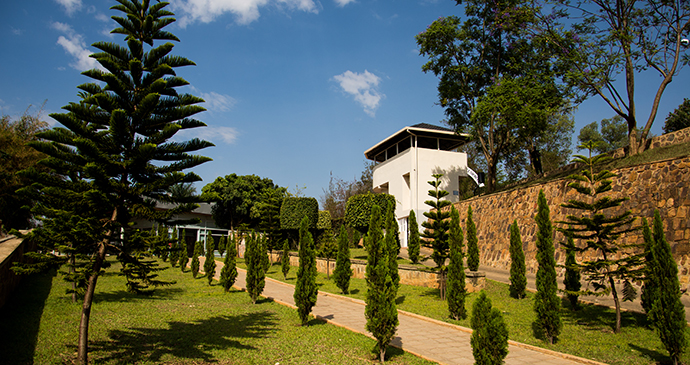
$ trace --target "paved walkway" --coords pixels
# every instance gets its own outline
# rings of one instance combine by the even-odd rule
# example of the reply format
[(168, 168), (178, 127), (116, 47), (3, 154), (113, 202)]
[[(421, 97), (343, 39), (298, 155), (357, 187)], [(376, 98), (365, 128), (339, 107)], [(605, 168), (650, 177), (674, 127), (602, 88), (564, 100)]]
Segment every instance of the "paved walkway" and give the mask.
[[(470, 342), (471, 330), (466, 328), (435, 320), (399, 310), (399, 325), (392, 345), (419, 356), (443, 364), (474, 364)], [(312, 310), (313, 315), (330, 323), (372, 337), (365, 329), (366, 320), (364, 313), (365, 304), (363, 301), (319, 291), (316, 305)], [(569, 355), (554, 352), (510, 341), (508, 354), (505, 363), (511, 365), (540, 364), (549, 365), (564, 364), (601, 364), (596, 362)], [(294, 286), (268, 278), (262, 295), (284, 305), (295, 307), (293, 298)], [(234, 287), (245, 290), (245, 270), (238, 269), (238, 277)], [(216, 278), (218, 280), (223, 263), (216, 260)], [(202, 262), (199, 266), (203, 267), (203, 257), (199, 257)]]

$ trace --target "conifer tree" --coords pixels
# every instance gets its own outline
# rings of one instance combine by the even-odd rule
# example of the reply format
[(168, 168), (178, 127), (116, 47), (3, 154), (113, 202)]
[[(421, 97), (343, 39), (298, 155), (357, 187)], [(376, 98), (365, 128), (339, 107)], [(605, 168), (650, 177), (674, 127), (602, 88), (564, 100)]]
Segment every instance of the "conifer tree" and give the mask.
[(349, 284), (353, 272), (351, 267), (349, 243), (346, 229), (344, 223), (341, 227), (338, 242), (338, 253), (336, 261), (336, 267), (334, 271), (334, 280), (338, 288), (345, 294), (349, 294)]
[(223, 257), (224, 254), (226, 250), (227, 244), (226, 236), (224, 234), (220, 239), (218, 245), (218, 251), (220, 256)]
[(245, 256), (245, 263), (247, 267), (246, 280), (246, 287), (253, 304), (255, 305), (265, 286), (265, 272), (263, 268), (263, 261), (261, 255), (262, 249), (260, 239), (255, 232), (251, 232), (251, 233), (246, 241)]
[(414, 210), (411, 210), (408, 220), (409, 220), (409, 233), (408, 248), (407, 248), (409, 260), (414, 264), (419, 263), (420, 245), (421, 244), (420, 239), (419, 229)]
[(510, 255), (511, 259), (510, 278), (510, 296), (517, 299), (523, 299), (526, 295), (526, 288), (527, 284), (525, 258), (519, 228), (516, 219), (510, 227)]
[(654, 302), (658, 297), (659, 289), (659, 285), (653, 273), (654, 259), (653, 252), (655, 241), (647, 220), (644, 216), (642, 219), (643, 224), (642, 227), (644, 241), (645, 263), (643, 283), (640, 299), (641, 299), (641, 304), (648, 317)]
[(496, 308), (492, 308), (492, 303), (483, 290), (475, 302), (472, 309), (471, 326), (473, 330), (471, 337), (471, 343), (473, 355), (476, 365), (492, 365), (503, 364), (504, 360), (508, 353), (508, 331), (502, 315), (501, 311)]
[(268, 254), (268, 241), (267, 237), (263, 235), (259, 235), (258, 238), (260, 243), (261, 255), (261, 262), (264, 273), (267, 273), (270, 268), (271, 264)]
[(447, 291), (446, 298), (451, 318), (456, 320), (465, 319), (467, 315), (465, 304), (465, 298), (467, 294), (465, 284), (463, 244), (464, 239), (462, 230), (460, 226), (460, 220), (458, 211), (452, 206), (451, 215), (451, 220), (449, 237), (450, 247), (450, 261), (448, 267)]
[(421, 224), (425, 229), (422, 236), (430, 240), (429, 246), (434, 250), (431, 257), (435, 263), (437, 268), (442, 269), (448, 256), (448, 237), (449, 223), (447, 219), (450, 217), (450, 212), (442, 209), (452, 204), (449, 200), (441, 200), (449, 194), (447, 191), (440, 189), (442, 174), (436, 174), (432, 175), (435, 180), (427, 182), (435, 189), (429, 191), (429, 195), (434, 199), (425, 201), (425, 204), (431, 207), (431, 211), (422, 213), (429, 219)]
[(215, 274), (216, 262), (215, 263), (214, 248), (215, 244), (214, 239), (212, 235), (207, 235), (208, 239), (207, 239), (205, 256), (204, 269), (205, 275), (208, 281), (208, 284), (211, 285)]
[(284, 243), (282, 248), (281, 263), (281, 271), (284, 275), (284, 279), (286, 279), (290, 269), (290, 265), (289, 244), (289, 240), (285, 238)]
[(562, 207), (576, 210), (575, 214), (568, 215), (565, 221), (557, 222), (566, 225), (559, 230), (585, 242), (583, 247), (578, 249), (586, 259), (578, 264), (581, 272), (592, 285), (594, 290), (583, 291), (583, 294), (594, 295), (612, 295), (616, 311), (615, 333), (619, 333), (621, 326), (621, 308), (618, 290), (615, 284), (618, 280), (623, 283), (623, 300), (633, 300), (637, 295), (631, 282), (642, 279), (642, 254), (637, 253), (640, 245), (617, 242), (621, 235), (633, 230), (632, 225), (635, 219), (629, 210), (622, 211), (619, 207), (629, 198), (613, 198), (603, 195), (612, 190), (612, 180), (616, 175), (607, 170), (595, 172), (595, 166), (609, 159), (604, 155), (591, 156), (595, 143), (591, 141), (580, 146), (580, 148), (589, 150), (589, 157), (576, 155), (574, 161), (585, 165), (581, 173), (569, 176), (571, 182), (567, 185), (581, 195), (583, 200), (569, 199)]
[(473, 219), (471, 204), (468, 209), (466, 224), (467, 244), (467, 263), (469, 271), (477, 271), (479, 267), (479, 254), (477, 233), (477, 229)]
[(543, 190), (540, 190), (538, 198), (538, 211), (535, 219), (538, 227), (536, 244), (537, 252), (536, 256), (538, 265), (538, 269), (536, 277), (536, 282), (537, 292), (534, 299), (534, 310), (537, 317), (535, 323), (536, 326), (550, 344), (553, 344), (557, 339), (562, 327), (562, 323), (560, 317), (560, 299), (557, 294), (558, 289), (557, 286), (556, 265), (554, 257), (555, 250), (553, 243), (553, 229), (550, 217), (550, 211)]
[(310, 223), (309, 218), (305, 216), (301, 222), (299, 232), (299, 267), (297, 273), (297, 280), (293, 297), (300, 317), (302, 326), (308, 325), (309, 315), (312, 308), (317, 302), (318, 289), (316, 285), (316, 278), (317, 274), (315, 253), (312, 235), (309, 231), (309, 227)]
[(366, 328), (376, 338), (380, 361), (384, 362), (386, 350), (395, 333), (398, 322), (398, 314), (395, 301), (397, 289), (390, 275), (390, 267), (388, 255), (390, 251), (386, 246), (386, 242), (381, 228), (384, 217), (379, 206), (374, 204), (371, 211), (370, 225), (366, 236), (367, 262), (366, 273), (367, 289), (365, 315), (367, 319)]
[(169, 259), (172, 267), (176, 267), (179, 263), (179, 258), (180, 254), (179, 247), (179, 240), (177, 228), (178, 227), (174, 226), (173, 229), (171, 237), (170, 255)]
[(223, 287), (225, 292), (229, 292), (230, 289), (234, 284), (238, 275), (236, 267), (236, 260), (237, 252), (235, 244), (234, 238), (226, 240), (222, 240), (221, 242), (226, 242), (226, 251), (227, 251), (224, 262), (224, 265), (221, 271), (220, 283)]
[(571, 304), (572, 309), (578, 309), (578, 300), (581, 287), (581, 280), (580, 269), (577, 265), (576, 256), (576, 249), (572, 235), (568, 234), (568, 242), (564, 245), (566, 252), (565, 266), (564, 283), (566, 295)]
[(183, 228), (182, 231), (179, 241), (179, 247), (180, 251), (179, 258), (179, 265), (182, 272), (184, 273), (189, 262), (189, 258), (188, 254), (186, 236), (186, 229)]
[(196, 278), (199, 272), (200, 267), (200, 263), (199, 256), (203, 254), (203, 249), (202, 242), (200, 241), (196, 241), (195, 244), (194, 248), (194, 252), (192, 256), (191, 265), (192, 277)]
[[(124, 35), (125, 44), (98, 42), (92, 45), (98, 50), (89, 56), (102, 66), (81, 73), (94, 81), (79, 86), (79, 102), (73, 102), (64, 107), (65, 113), (50, 114), (62, 127), (39, 133), (40, 141), (31, 141), (31, 146), (48, 155), (47, 165), (52, 171), (27, 170), (25, 176), (35, 183), (30, 189), (42, 189), (36, 196), (45, 209), (56, 211), (43, 216), (47, 221), (66, 211), (82, 220), (85, 239), (74, 244), (81, 252), (90, 255), (78, 338), (77, 359), (80, 364), (88, 364), (88, 330), (97, 281), (109, 254), (135, 265), (137, 261), (150, 259), (142, 240), (133, 233), (134, 228), (129, 224), (135, 215), (143, 219), (174, 224), (173, 217), (196, 208), (194, 203), (180, 200), (167, 194), (167, 190), (176, 183), (200, 181), (196, 174), (184, 171), (211, 160), (193, 153), (213, 144), (197, 139), (186, 141), (173, 140), (177, 132), (205, 125), (192, 117), (205, 109), (195, 104), (203, 102), (201, 98), (177, 92), (177, 88), (189, 84), (178, 75), (180, 67), (195, 65), (191, 60), (171, 54), (174, 46), (170, 41), (180, 40), (164, 28), (174, 22), (173, 13), (164, 9), (169, 3), (159, 2), (151, 4), (149, 0), (119, 0), (111, 9), (122, 13), (112, 17), (119, 25), (110, 33)], [(156, 211), (156, 201), (177, 204), (175, 208), (168, 211)], [(61, 202), (71, 199), (76, 204), (54, 205), (53, 197), (62, 197)], [(42, 247), (38, 252), (50, 256), (55, 247)], [(143, 270), (155, 269), (142, 263)], [(128, 282), (137, 279), (123, 275)], [(160, 285), (159, 281), (151, 281), (151, 285)], [(91, 226), (92, 220), (100, 223)]]
[(687, 324), (685, 318), (685, 309), (681, 301), (681, 296), (677, 265), (673, 257), (670, 246), (666, 240), (662, 221), (659, 213), (656, 209), (654, 213), (653, 232), (654, 244), (652, 248), (653, 258), (650, 270), (659, 286), (657, 296), (654, 300), (649, 316), (656, 331), (669, 354), (674, 365), (678, 364), (681, 356), (686, 351), (688, 344), (686, 333)]
[(399, 231), (398, 226), (393, 209), (389, 209), (387, 213), (386, 224), (386, 231), (384, 239), (385, 241), (385, 247), (388, 251), (387, 254), (389, 262), (389, 274), (396, 289), (395, 296), (397, 298), (397, 289), (399, 288), (400, 278), (398, 268), (397, 258), (398, 256), (400, 247), (398, 242), (399, 238)]

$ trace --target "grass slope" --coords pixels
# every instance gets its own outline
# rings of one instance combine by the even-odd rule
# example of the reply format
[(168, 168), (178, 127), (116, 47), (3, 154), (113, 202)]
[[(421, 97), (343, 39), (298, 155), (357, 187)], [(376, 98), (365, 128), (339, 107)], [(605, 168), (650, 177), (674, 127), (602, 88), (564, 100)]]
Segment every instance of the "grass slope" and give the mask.
[[(124, 280), (117, 275), (118, 263), (99, 279), (90, 328), (90, 359), (92, 364), (197, 364), (202, 363), (235, 364), (366, 364), (377, 362), (373, 353), (375, 341), (365, 336), (313, 319), (308, 327), (299, 326), (300, 321), (295, 310), (264, 299), (253, 305), (245, 292), (235, 291), (225, 294), (216, 281), (211, 287), (204, 278), (193, 279), (189, 272), (182, 274), (177, 268), (160, 272), (160, 279), (178, 281), (174, 286), (157, 289), (152, 296), (144, 297), (124, 292)], [(73, 363), (76, 359), (77, 332), (81, 303), (73, 304), (65, 292), (67, 285), (60, 276), (48, 275), (27, 276), (0, 313), (0, 363), (17, 364), (50, 364)], [(390, 348), (390, 364), (428, 364), (431, 363), (395, 348)]]

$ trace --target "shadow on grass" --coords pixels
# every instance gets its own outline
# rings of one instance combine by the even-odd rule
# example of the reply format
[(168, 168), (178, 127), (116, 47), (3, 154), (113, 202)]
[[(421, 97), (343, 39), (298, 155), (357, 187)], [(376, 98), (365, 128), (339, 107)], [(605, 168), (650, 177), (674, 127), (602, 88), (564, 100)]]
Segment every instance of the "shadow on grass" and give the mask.
[[(397, 357), (403, 356), (406, 353), (401, 348), (403, 344), (402, 340), (399, 336), (395, 336), (391, 341), (390, 345), (386, 348), (386, 352), (385, 357), (386, 361), (390, 361)], [(379, 356), (379, 351), (377, 346), (374, 346), (372, 350), (372, 355), (374, 356), (373, 360), (378, 362)]]
[[(616, 319), (615, 309), (594, 304), (580, 303), (577, 310), (573, 311), (571, 307), (570, 302), (564, 299), (561, 312), (563, 320), (572, 322), (588, 330), (606, 332), (614, 332)], [(649, 324), (645, 314), (631, 311), (621, 311), (621, 327), (639, 327), (646, 328)]]
[(47, 273), (30, 275), (23, 277), (20, 283), (0, 310), (0, 348), (1, 358), (0, 363), (15, 364), (33, 364), (40, 323), (46, 301), (51, 290), (53, 280), (57, 273), (55, 270)]
[(406, 296), (404, 295), (397, 297), (395, 301), (396, 304), (398, 305), (403, 304), (406, 298)]
[(102, 362), (111, 362), (117, 364), (128, 364), (142, 362), (160, 362), (164, 356), (170, 355), (178, 359), (189, 359), (206, 363), (218, 361), (212, 356), (212, 351), (230, 348), (257, 350), (257, 348), (241, 340), (253, 338), (264, 338), (276, 331), (278, 317), (273, 312), (262, 311), (234, 316), (219, 316), (188, 322), (168, 322), (168, 329), (135, 327), (124, 330), (114, 330), (110, 331), (108, 340), (93, 342), (90, 349), (92, 359)]
[(137, 294), (129, 292), (125, 290), (120, 290), (109, 292), (100, 292), (95, 295), (93, 301), (94, 303), (109, 302), (119, 302), (156, 299), (161, 300), (170, 299), (184, 292), (183, 289), (172, 287), (167, 287), (165, 288), (155, 288), (152, 292), (145, 294)]
[(430, 289), (424, 290), (421, 294), (421, 296), (426, 297), (435, 297), (439, 298), (440, 296), (440, 290), (438, 289), (428, 288)]
[(637, 352), (651, 360), (656, 364), (672, 364), (672, 362), (668, 356), (662, 353), (655, 350), (644, 348), (632, 343), (627, 344), (632, 350)]

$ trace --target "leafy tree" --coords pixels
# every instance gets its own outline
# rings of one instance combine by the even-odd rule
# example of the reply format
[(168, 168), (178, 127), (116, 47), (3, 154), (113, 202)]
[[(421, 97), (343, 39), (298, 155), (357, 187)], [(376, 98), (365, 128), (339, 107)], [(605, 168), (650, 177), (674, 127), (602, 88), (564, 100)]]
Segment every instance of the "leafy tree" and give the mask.
[(577, 266), (576, 255), (576, 249), (572, 235), (568, 235), (568, 240), (565, 246), (566, 255), (565, 264), (564, 284), (567, 297), (571, 304), (571, 308), (576, 309), (578, 308), (578, 301), (579, 295), (577, 294), (581, 288), (581, 276), (579, 267)]
[(664, 133), (669, 133), (690, 127), (690, 99), (684, 97), (684, 101), (672, 112), (670, 112), (665, 121), (665, 124), (663, 128)]
[(460, 224), (459, 214), (453, 205), (451, 212), (451, 219), (449, 236), (450, 250), (450, 261), (448, 267), (447, 289), (446, 298), (451, 318), (456, 320), (465, 319), (467, 315), (465, 305), (465, 298), (467, 294), (465, 286), (465, 277), (463, 261), (464, 260), (463, 247), (463, 233)]
[(5, 230), (14, 229), (25, 229), (31, 226), (31, 214), (30, 207), (34, 205), (33, 201), (27, 197), (16, 193), (19, 188), (31, 184), (31, 180), (16, 174), (20, 171), (37, 165), (39, 160), (47, 156), (26, 144), (28, 142), (40, 140), (37, 134), (48, 129), (48, 124), (40, 120), (41, 114), (41, 109), (34, 115), (30, 114), (28, 109), (15, 121), (10, 116), (4, 115), (0, 117), (0, 222)]
[(229, 292), (230, 289), (234, 284), (238, 275), (236, 267), (236, 258), (237, 254), (236, 243), (235, 238), (233, 233), (232, 239), (226, 240), (222, 240), (221, 242), (226, 243), (226, 248), (227, 254), (225, 258), (224, 265), (221, 271), (219, 283), (223, 286), (225, 292)]
[(473, 355), (476, 365), (490, 365), (503, 364), (504, 360), (508, 353), (508, 330), (503, 318), (501, 311), (496, 308), (492, 308), (492, 303), (483, 290), (473, 305), (471, 321), (471, 326), (473, 330), (471, 337), (471, 343)]
[(245, 263), (247, 267), (246, 280), (246, 288), (253, 304), (256, 304), (258, 298), (261, 294), (265, 286), (265, 272), (263, 268), (262, 253), (260, 238), (258, 236), (255, 232), (251, 232), (251, 233), (246, 241), (245, 258)]
[(206, 243), (206, 247), (204, 267), (204, 271), (208, 281), (209, 285), (211, 284), (215, 274), (216, 262), (215, 264), (214, 248), (215, 244), (214, 239), (211, 235), (209, 235)]
[(583, 127), (578, 136), (578, 140), (581, 146), (590, 141), (594, 141), (595, 145), (593, 150), (598, 154), (606, 153), (627, 146), (628, 142), (627, 135), (627, 126), (625, 121), (621, 116), (617, 115), (609, 119), (604, 119), (600, 121), (601, 129), (600, 133), (597, 122), (594, 122)]
[[(568, 85), (578, 88), (581, 98), (598, 95), (613, 111), (627, 122), (629, 153), (634, 155), (645, 150), (645, 142), (656, 116), (662, 95), (672, 80), (689, 61), (681, 44), (690, 28), (690, 8), (686, 2), (666, 2), (629, 0), (584, 2), (574, 3), (567, 0), (558, 0), (544, 7), (542, 12), (538, 14), (537, 26), (533, 36), (551, 45), (556, 58), (566, 72), (564, 79)], [(635, 85), (636, 77), (646, 71), (657, 73), (661, 77), (643, 127), (639, 131), (636, 104), (642, 105), (635, 96)]]
[(463, 1), (465, 13), (464, 22), (457, 16), (440, 17), (415, 38), (422, 54), (430, 59), (422, 68), (424, 72), (433, 72), (439, 79), (438, 91), (440, 105), (445, 108), (448, 123), (459, 132), (469, 132), (478, 142), (487, 167), (486, 189), (492, 193), (497, 187), (497, 170), (502, 158), (512, 152), (522, 149), (528, 149), (531, 163), (537, 173), (541, 170), (539, 160), (538, 140), (547, 129), (551, 116), (561, 111), (565, 103), (566, 90), (556, 83), (558, 72), (550, 58), (551, 52), (548, 44), (535, 42), (525, 35), (523, 30), (533, 19), (522, 0), (505, 0), (490, 2), (471, 0)]
[(525, 257), (519, 229), (516, 219), (510, 227), (510, 255), (511, 259), (510, 278), (510, 296), (517, 299), (523, 299), (526, 295), (526, 288), (527, 284), (526, 273)]
[(349, 294), (349, 283), (353, 272), (351, 266), (349, 244), (345, 225), (341, 225), (340, 232), (338, 239), (338, 251), (336, 263), (336, 267), (334, 271), (334, 280), (338, 288), (345, 294)]
[(467, 264), (470, 271), (477, 271), (479, 267), (479, 254), (477, 232), (476, 226), (473, 220), (473, 218), (471, 206), (468, 206), (468, 214), (466, 222), (467, 242)]
[(227, 228), (233, 230), (242, 226), (249, 228), (258, 228), (261, 221), (259, 212), (254, 206), (261, 203), (271, 204), (264, 200), (274, 195), (273, 190), (278, 190), (277, 195), (286, 194), (286, 189), (275, 185), (271, 179), (250, 175), (239, 176), (234, 173), (223, 177), (219, 177), (213, 182), (206, 185), (202, 188), (202, 200), (215, 202), (213, 209), (213, 217), (218, 227)]
[(435, 263), (437, 268), (442, 268), (448, 256), (448, 233), (450, 222), (447, 220), (450, 216), (450, 211), (442, 209), (452, 204), (449, 200), (441, 200), (450, 193), (440, 188), (442, 174), (433, 174), (434, 180), (428, 182), (434, 189), (429, 191), (429, 196), (435, 200), (425, 200), (425, 204), (431, 207), (431, 211), (422, 213), (429, 219), (421, 224), (425, 229), (422, 236), (431, 240), (428, 244), (433, 250), (431, 257)]
[(371, 219), (366, 238), (367, 260), (366, 274), (367, 288), (365, 314), (367, 319), (366, 328), (376, 338), (380, 361), (384, 362), (386, 350), (395, 333), (396, 328), (399, 323), (395, 300), (397, 289), (390, 275), (389, 252), (381, 227), (385, 214), (378, 205), (374, 205), (371, 210)]
[(644, 241), (645, 265), (643, 283), (640, 299), (641, 299), (641, 304), (648, 317), (655, 300), (658, 298), (659, 288), (660, 283), (658, 283), (657, 279), (652, 270), (654, 263), (654, 256), (653, 252), (655, 241), (647, 221), (643, 216), (642, 221), (642, 228)]
[(324, 193), (319, 199), (320, 206), (325, 210), (330, 212), (333, 224), (334, 231), (339, 231), (339, 227), (344, 223), (346, 207), (348, 199), (353, 196), (366, 193), (373, 192), (373, 172), (374, 162), (364, 161), (365, 166), (359, 179), (356, 178), (351, 181), (347, 181), (331, 175), (328, 188)]
[(395, 197), (389, 194), (376, 194), (369, 192), (368, 193), (356, 195), (349, 198), (347, 202), (344, 223), (349, 227), (351, 227), (358, 231), (362, 236), (366, 235), (370, 223), (372, 208), (374, 205), (378, 205), (384, 212), (388, 210), (394, 210), (396, 204)]
[(621, 321), (620, 312), (620, 300), (615, 283), (620, 280), (624, 285), (624, 300), (633, 300), (636, 295), (631, 282), (640, 279), (641, 254), (635, 253), (639, 245), (616, 242), (623, 233), (632, 231), (631, 226), (634, 220), (629, 210), (618, 213), (620, 205), (629, 198), (613, 198), (603, 195), (612, 189), (612, 179), (616, 175), (607, 170), (595, 172), (594, 166), (607, 159), (605, 155), (591, 156), (594, 143), (590, 142), (583, 146), (589, 150), (589, 157), (576, 155), (574, 161), (583, 164), (584, 168), (581, 173), (569, 176), (571, 182), (567, 185), (582, 196), (582, 200), (570, 199), (561, 207), (573, 209), (576, 213), (566, 216), (566, 220), (558, 223), (566, 225), (561, 231), (585, 242), (578, 252), (590, 253), (582, 256), (589, 258), (578, 264), (581, 272), (593, 286), (595, 290), (582, 292), (591, 295), (612, 295), (616, 309), (616, 318), (615, 333), (620, 332)]
[(554, 343), (561, 332), (562, 324), (560, 317), (560, 299), (557, 294), (558, 288), (557, 286), (556, 265), (554, 257), (553, 231), (548, 204), (542, 190), (541, 189), (538, 198), (538, 212), (535, 218), (538, 227), (536, 244), (538, 268), (536, 279), (537, 292), (534, 299), (534, 310), (537, 316), (535, 323), (536, 327), (543, 334), (550, 344)]
[[(79, 85), (79, 100), (64, 107), (65, 113), (50, 115), (63, 126), (36, 135), (44, 141), (31, 141), (31, 146), (49, 156), (44, 165), (52, 171), (45, 173), (31, 168), (22, 174), (35, 183), (31, 189), (41, 189), (34, 197), (40, 198), (44, 220), (50, 220), (64, 213), (79, 217), (82, 231), (89, 238), (76, 243), (74, 247), (91, 255), (87, 273), (88, 279), (83, 302), (77, 349), (78, 363), (88, 364), (88, 330), (96, 285), (107, 255), (112, 254), (124, 263), (123, 267), (137, 267), (137, 277), (123, 273), (128, 283), (144, 278), (138, 285), (163, 285), (144, 273), (155, 268), (147, 264), (147, 242), (128, 225), (135, 215), (141, 218), (173, 225), (172, 217), (196, 208), (195, 204), (182, 202), (173, 209), (165, 211), (154, 210), (156, 202), (180, 203), (166, 192), (174, 184), (200, 181), (197, 175), (185, 171), (211, 159), (192, 154), (213, 144), (197, 139), (186, 141), (172, 140), (178, 131), (205, 126), (191, 117), (205, 109), (195, 104), (203, 102), (201, 98), (177, 92), (177, 88), (189, 84), (177, 74), (178, 67), (195, 65), (190, 60), (171, 54), (174, 45), (170, 42), (154, 46), (159, 41), (180, 41), (175, 36), (163, 29), (174, 21), (164, 2), (152, 4), (148, 1), (119, 0), (112, 9), (123, 14), (112, 18), (120, 25), (111, 33), (124, 35), (126, 44), (121, 46), (113, 43), (99, 42), (92, 45), (99, 50), (90, 56), (103, 68), (86, 71), (82, 74), (95, 82)], [(48, 258), (56, 247), (47, 242), (38, 252)], [(67, 207), (66, 201), (74, 202)]]
[(282, 248), (281, 265), (281, 270), (284, 276), (284, 279), (286, 279), (290, 269), (289, 241), (285, 238), (284, 243)]
[(421, 244), (420, 239), (419, 228), (414, 211), (411, 210), (408, 218), (409, 222), (409, 235), (408, 246), (407, 250), (409, 259), (413, 264), (417, 264), (419, 261), (420, 246)]
[(196, 241), (194, 247), (194, 252), (192, 256), (191, 267), (192, 274), (194, 278), (196, 278), (199, 272), (200, 266), (200, 262), (199, 258), (203, 253), (204, 252), (202, 242), (200, 241)]
[(317, 275), (316, 262), (313, 237), (309, 231), (310, 221), (308, 217), (303, 217), (299, 232), (300, 241), (299, 260), (299, 266), (297, 274), (297, 281), (295, 286), (294, 297), (295, 303), (298, 309), (298, 313), (300, 317), (302, 326), (308, 325), (309, 315), (312, 308), (317, 302), (318, 289), (316, 285), (316, 277)]
[(673, 257), (670, 246), (665, 238), (662, 221), (659, 212), (655, 209), (653, 228), (654, 245), (652, 246), (653, 260), (649, 265), (651, 273), (659, 285), (658, 294), (653, 303), (649, 316), (664, 346), (669, 353), (674, 365), (678, 364), (681, 356), (687, 349), (688, 343), (686, 335), (687, 324), (685, 318), (685, 310), (681, 300), (680, 286), (677, 274), (677, 265)]

